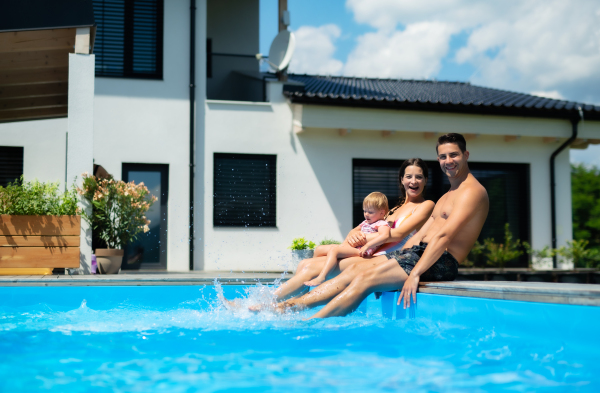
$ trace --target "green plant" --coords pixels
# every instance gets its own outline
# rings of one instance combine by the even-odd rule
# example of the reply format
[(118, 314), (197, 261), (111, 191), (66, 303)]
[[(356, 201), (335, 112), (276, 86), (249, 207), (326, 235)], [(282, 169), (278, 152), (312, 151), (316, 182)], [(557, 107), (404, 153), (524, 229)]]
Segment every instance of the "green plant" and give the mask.
[(330, 245), (341, 244), (341, 242), (339, 241), (327, 238), (325, 238), (318, 244), (321, 245)]
[(5, 187), (0, 186), (0, 214), (15, 215), (49, 215), (53, 216), (64, 215), (74, 215), (78, 214), (77, 200), (78, 201), (75, 187), (62, 193), (59, 192), (59, 183), (46, 183), (35, 181), (25, 181), (22, 175), (21, 178), (9, 184)]
[(491, 266), (498, 267), (503, 270), (506, 264), (506, 263), (515, 259), (522, 255), (524, 252), (522, 249), (520, 240), (513, 241), (513, 236), (509, 228), (509, 224), (505, 223), (505, 238), (504, 243), (495, 243), (493, 238), (484, 240), (484, 246), (488, 260), (487, 264)]
[(557, 251), (557, 253), (567, 259), (573, 261), (575, 267), (584, 267), (588, 268), (593, 267), (597, 267), (600, 261), (600, 252), (596, 249), (588, 249), (589, 241), (587, 240), (574, 240), (567, 242), (567, 246), (560, 247)]
[(529, 266), (531, 269), (533, 260), (539, 260), (547, 258), (552, 258), (557, 252), (557, 250), (547, 246), (539, 250), (534, 250), (528, 242), (522, 242), (523, 247), (528, 255), (530, 255)]
[(306, 239), (302, 237), (303, 238), (297, 238), (293, 239), (292, 245), (288, 248), (292, 250), (297, 250), (314, 249), (316, 245), (315, 243), (311, 241), (307, 241)]
[(463, 260), (462, 266), (467, 267), (473, 267), (479, 259), (485, 249), (484, 245), (476, 241), (468, 255), (464, 262)]
[(117, 181), (112, 178), (104, 179), (99, 179), (84, 172), (83, 177), (83, 187), (77, 191), (92, 204), (92, 215), (82, 212), (83, 216), (90, 224), (93, 230), (97, 231), (98, 237), (105, 241), (109, 248), (119, 249), (136, 239), (139, 233), (148, 231), (149, 220), (144, 215), (158, 198), (149, 194), (147, 187), (142, 183), (136, 185), (134, 182), (126, 183), (122, 181)]

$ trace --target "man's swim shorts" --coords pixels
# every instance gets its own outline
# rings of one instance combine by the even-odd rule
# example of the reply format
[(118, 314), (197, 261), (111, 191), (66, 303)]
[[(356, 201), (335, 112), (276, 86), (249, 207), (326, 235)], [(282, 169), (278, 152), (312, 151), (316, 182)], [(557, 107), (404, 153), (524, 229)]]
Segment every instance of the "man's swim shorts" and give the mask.
[[(458, 272), (458, 262), (451, 254), (445, 251), (440, 257), (421, 277), (420, 281), (454, 281)], [(390, 259), (395, 258), (404, 271), (409, 275), (423, 254), (428, 244), (422, 242), (418, 245), (416, 245), (408, 249), (398, 250), (385, 255)]]

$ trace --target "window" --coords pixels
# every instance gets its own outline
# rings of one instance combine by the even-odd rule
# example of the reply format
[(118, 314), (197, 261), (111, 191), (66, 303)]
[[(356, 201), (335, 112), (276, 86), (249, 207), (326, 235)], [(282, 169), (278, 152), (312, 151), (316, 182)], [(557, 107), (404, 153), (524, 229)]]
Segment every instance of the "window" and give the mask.
[(23, 173), (23, 161), (24, 147), (0, 146), (0, 186), (6, 186), (10, 183), (20, 178)]
[(214, 185), (213, 226), (240, 227), (276, 227), (276, 155), (234, 154), (214, 153)]
[[(480, 242), (487, 238), (494, 238), (496, 242), (502, 242), (504, 238), (504, 224), (508, 223), (514, 238), (530, 242), (529, 164), (482, 163), (478, 162), (469, 162), (469, 166), (473, 174), (486, 189), (490, 200), (490, 208), (486, 222), (479, 237)], [(398, 184), (398, 170), (404, 160), (387, 160), (353, 159), (353, 222), (355, 226), (364, 220), (362, 212), (362, 201), (370, 192), (377, 191), (383, 192), (388, 198), (391, 207), (397, 204), (399, 195)], [(450, 185), (448, 178), (440, 169), (437, 161), (426, 161), (429, 171), (429, 177), (425, 192), (425, 198), (435, 202), (449, 189)], [(513, 266), (527, 266), (527, 256), (523, 255)]]
[(93, 0), (95, 20), (97, 24), (97, 35), (95, 40), (94, 51), (96, 55), (95, 70), (97, 76), (157, 79), (163, 79), (163, 0)]

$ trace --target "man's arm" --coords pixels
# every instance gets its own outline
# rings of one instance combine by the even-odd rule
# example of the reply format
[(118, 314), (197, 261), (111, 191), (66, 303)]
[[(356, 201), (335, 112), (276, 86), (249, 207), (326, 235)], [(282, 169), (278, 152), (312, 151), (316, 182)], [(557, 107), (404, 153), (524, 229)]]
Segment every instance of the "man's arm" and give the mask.
[(398, 302), (400, 305), (400, 299), (404, 298), (404, 308), (410, 305), (410, 295), (416, 303), (416, 294), (421, 275), (429, 269), (441, 256), (447, 248), (453, 239), (463, 226), (472, 220), (485, 201), (486, 197), (485, 191), (471, 188), (463, 192), (454, 202), (452, 211), (450, 215), (439, 231), (431, 236), (428, 244), (422, 256), (411, 272), (402, 289)]

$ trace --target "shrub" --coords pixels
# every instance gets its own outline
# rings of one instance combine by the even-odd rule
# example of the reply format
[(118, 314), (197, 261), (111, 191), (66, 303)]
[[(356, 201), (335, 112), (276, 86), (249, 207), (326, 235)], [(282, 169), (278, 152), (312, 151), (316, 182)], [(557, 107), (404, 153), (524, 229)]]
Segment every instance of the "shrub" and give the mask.
[(311, 241), (307, 241), (306, 239), (302, 237), (303, 238), (297, 238), (293, 239), (292, 245), (288, 248), (292, 250), (297, 250), (314, 249), (316, 245), (315, 243)]
[(149, 221), (144, 215), (158, 198), (149, 194), (147, 187), (142, 183), (137, 185), (133, 182), (127, 183), (110, 178), (106, 179), (99, 179), (84, 172), (83, 177), (83, 187), (77, 191), (92, 204), (92, 214), (88, 215), (84, 210), (83, 216), (97, 233), (98, 237), (105, 241), (109, 248), (119, 249), (135, 240), (142, 231), (147, 233)]
[(575, 267), (584, 267), (589, 268), (598, 266), (600, 262), (600, 252), (596, 249), (591, 249), (587, 248), (589, 244), (589, 240), (575, 240), (567, 242), (567, 246), (563, 246), (557, 250), (557, 253), (568, 260), (572, 260)]
[(52, 216), (67, 215), (74, 215), (78, 214), (77, 201), (79, 201), (74, 187), (62, 193), (59, 192), (59, 182), (51, 183), (46, 183), (35, 181), (25, 181), (22, 175), (19, 180), (9, 184), (5, 187), (0, 186), (0, 214), (13, 215), (48, 215)]
[(513, 236), (509, 228), (509, 224), (505, 223), (505, 238), (504, 243), (499, 244), (494, 242), (493, 238), (484, 239), (484, 246), (488, 260), (486, 264), (502, 269), (505, 267), (506, 263), (515, 259), (522, 255), (524, 252), (522, 248), (520, 240), (513, 241)]

